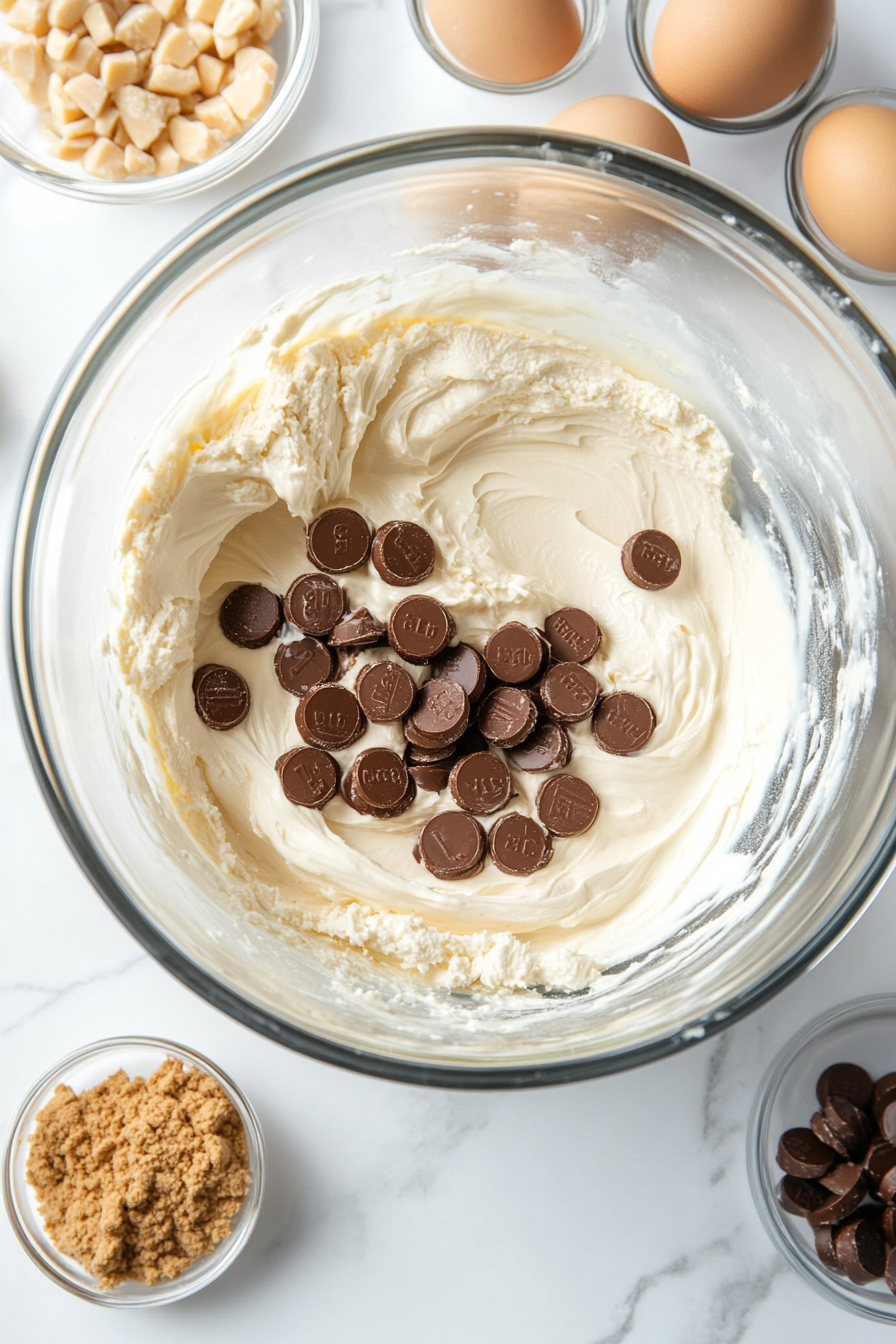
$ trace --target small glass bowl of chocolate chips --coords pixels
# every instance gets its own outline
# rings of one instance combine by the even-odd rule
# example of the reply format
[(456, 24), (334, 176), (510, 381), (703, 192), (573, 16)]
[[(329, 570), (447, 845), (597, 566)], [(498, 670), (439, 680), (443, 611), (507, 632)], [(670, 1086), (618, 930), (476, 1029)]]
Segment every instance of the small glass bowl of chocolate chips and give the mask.
[(896, 996), (877, 996), (848, 1003), (812, 1022), (780, 1052), (762, 1083), (748, 1127), (748, 1163), (751, 1188), (762, 1221), (785, 1261), (822, 1295), (857, 1314), (879, 1321), (896, 1322)]

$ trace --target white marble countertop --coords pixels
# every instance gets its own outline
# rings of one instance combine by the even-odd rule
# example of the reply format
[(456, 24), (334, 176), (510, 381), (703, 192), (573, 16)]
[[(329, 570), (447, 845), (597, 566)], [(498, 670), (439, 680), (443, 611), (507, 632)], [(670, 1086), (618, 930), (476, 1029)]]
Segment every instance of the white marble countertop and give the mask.
[[(517, 1095), (445, 1093), (379, 1082), (309, 1061), (241, 1028), (174, 981), (121, 929), (79, 872), (45, 810), (22, 750), (4, 667), (0, 712), (0, 810), (4, 932), (0, 949), (0, 1135), (32, 1080), (63, 1054), (93, 1039), (122, 1032), (169, 1036), (208, 1054), (237, 1079), (257, 1105), (269, 1147), (272, 1181), (254, 1238), (236, 1266), (208, 1290), (163, 1312), (118, 1313), (87, 1306), (52, 1285), (23, 1255), (6, 1221), (0, 1220), (0, 1336), (11, 1344), (65, 1337), (73, 1342), (215, 1339), (220, 1344), (293, 1337), (319, 1344), (472, 1344), (512, 1340), (518, 1344), (813, 1344), (835, 1337), (856, 1344), (893, 1338), (888, 1328), (851, 1317), (815, 1296), (780, 1261), (760, 1226), (746, 1185), (744, 1123), (760, 1076), (777, 1047), (818, 1012), (863, 993), (893, 991), (896, 886), (891, 880), (856, 927), (822, 963), (748, 1020), (677, 1057), (610, 1079)], [(401, 0), (322, 0), (322, 49), (305, 102), (272, 150), (222, 189), (182, 202), (143, 208), (103, 207), (56, 197), (0, 166), (0, 480), (5, 547), (30, 436), (55, 379), (92, 321), (136, 269), (178, 231), (230, 194), (306, 157), (376, 136), (450, 124), (540, 123), (580, 98), (603, 92), (643, 93), (625, 48), (622, 0), (612, 0), (608, 35), (585, 69), (561, 88), (530, 97), (503, 97), (474, 91), (440, 71), (415, 42)], [(788, 221), (782, 171), (789, 128), (745, 138), (717, 137), (682, 126), (694, 163)], [(896, 83), (896, 7), (891, 0), (842, 0), (840, 54), (829, 91)], [(861, 299), (882, 324), (896, 334), (896, 291), (861, 287)]]

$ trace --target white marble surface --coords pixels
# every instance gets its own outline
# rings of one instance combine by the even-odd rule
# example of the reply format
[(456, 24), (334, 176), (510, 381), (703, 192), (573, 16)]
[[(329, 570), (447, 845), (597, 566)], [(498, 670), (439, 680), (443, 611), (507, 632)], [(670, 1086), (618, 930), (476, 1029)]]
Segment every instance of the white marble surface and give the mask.
[[(746, 1022), (676, 1058), (615, 1078), (521, 1095), (440, 1093), (378, 1082), (316, 1064), (252, 1034), (200, 1001), (151, 961), (112, 918), (78, 871), (44, 809), (20, 744), (4, 670), (0, 714), (0, 811), (4, 934), (0, 946), (0, 1138), (30, 1081), (62, 1054), (94, 1038), (127, 1032), (168, 1035), (208, 1053), (237, 1078), (257, 1105), (269, 1144), (271, 1186), (255, 1237), (237, 1265), (209, 1290), (164, 1312), (104, 1313), (55, 1289), (23, 1256), (6, 1222), (0, 1219), (0, 1337), (9, 1344), (66, 1336), (70, 1341), (221, 1341), (300, 1339), (319, 1344), (427, 1344), (512, 1340), (517, 1344), (813, 1344), (835, 1337), (856, 1344), (893, 1338), (888, 1328), (849, 1317), (815, 1296), (777, 1258), (754, 1213), (745, 1177), (743, 1126), (760, 1076), (777, 1047), (818, 1011), (863, 993), (893, 989), (896, 888), (891, 881), (854, 930), (824, 962)], [(148, 256), (220, 199), (300, 159), (370, 137), (448, 124), (541, 122), (572, 102), (599, 92), (642, 92), (624, 45), (622, 0), (614, 0), (605, 43), (582, 73), (558, 90), (527, 98), (488, 96), (449, 79), (416, 46), (400, 0), (324, 0), (321, 53), (307, 98), (277, 146), (227, 187), (194, 200), (134, 210), (82, 204), (39, 190), (0, 166), (0, 483), (4, 534), (8, 532), (28, 440), (56, 376), (96, 315)], [(787, 219), (781, 168), (788, 128), (735, 141), (682, 127), (695, 164)], [(896, 82), (896, 7), (891, 0), (841, 0), (842, 49), (830, 91)], [(863, 288), (861, 298), (883, 324), (896, 333), (896, 292)]]

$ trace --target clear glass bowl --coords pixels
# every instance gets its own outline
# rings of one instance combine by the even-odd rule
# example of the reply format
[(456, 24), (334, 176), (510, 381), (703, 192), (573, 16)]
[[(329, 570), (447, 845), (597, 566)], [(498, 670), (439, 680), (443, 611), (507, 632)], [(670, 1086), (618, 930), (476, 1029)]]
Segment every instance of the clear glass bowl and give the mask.
[(770, 1066), (756, 1097), (747, 1130), (747, 1160), (751, 1190), (763, 1225), (786, 1262), (815, 1290), (841, 1307), (875, 1320), (896, 1323), (896, 1297), (881, 1279), (861, 1287), (828, 1269), (816, 1255), (812, 1231), (804, 1218), (787, 1215), (779, 1205), (775, 1191), (783, 1173), (776, 1163), (777, 1140), (786, 1129), (806, 1126), (818, 1105), (815, 1092), (816, 1081), (825, 1067), (838, 1062), (858, 1063), (876, 1078), (896, 1069), (896, 996), (875, 996), (847, 1003), (813, 1021), (788, 1043)]
[(512, 94), (530, 93), (553, 87), (567, 80), (582, 67), (599, 45), (605, 31), (607, 20), (608, 0), (576, 0), (581, 15), (582, 33), (580, 44), (573, 58), (560, 70), (545, 79), (517, 84), (499, 83), (480, 77), (457, 62), (439, 38), (429, 19), (425, 0), (407, 0), (407, 10), (412, 27), (422, 46), (441, 68), (454, 77), (476, 88), (495, 93)]
[(896, 285), (896, 271), (882, 271), (865, 266), (841, 251), (822, 231), (807, 201), (802, 182), (802, 157), (808, 135), (821, 118), (836, 108), (859, 102), (877, 104), (896, 111), (896, 89), (873, 88), (848, 91), (817, 104), (797, 127), (789, 144), (785, 169), (785, 182), (790, 210), (799, 229), (825, 256), (842, 273), (853, 279), (873, 284)]
[[(104, 1306), (123, 1308), (157, 1306), (183, 1299), (214, 1281), (233, 1263), (246, 1244), (254, 1228), (262, 1200), (265, 1175), (264, 1145), (259, 1122), (251, 1105), (233, 1081), (207, 1059), (183, 1046), (160, 1039), (140, 1037), (120, 1037), (99, 1041), (71, 1053), (41, 1077), (27, 1095), (13, 1121), (4, 1159), (4, 1201), (12, 1227), (29, 1257), (53, 1281), (82, 1299)], [(131, 1077), (149, 1075), (168, 1058), (180, 1059), (184, 1065), (212, 1076), (230, 1097), (242, 1120), (247, 1141), (251, 1186), (232, 1221), (231, 1233), (178, 1277), (151, 1286), (128, 1280), (112, 1289), (100, 1288), (95, 1278), (75, 1260), (61, 1253), (47, 1235), (33, 1189), (26, 1178), (28, 1146), (38, 1112), (49, 1102), (58, 1084), (67, 1084), (77, 1092), (96, 1085), (121, 1068)]]
[(784, 123), (796, 116), (823, 90), (831, 74), (836, 57), (838, 42), (838, 30), (835, 23), (829, 43), (818, 65), (806, 81), (787, 98), (762, 112), (739, 118), (718, 118), (706, 117), (682, 107), (671, 99), (654, 79), (650, 54), (655, 29), (661, 8), (668, 0), (628, 0), (627, 19), (627, 38), (630, 52), (641, 79), (656, 99), (676, 116), (699, 128), (729, 134), (744, 134), (767, 130)]
[[(514, 1087), (561, 1082), (627, 1068), (681, 1048), (753, 1009), (824, 953), (854, 920), (892, 866), (896, 834), (896, 354), (837, 278), (770, 217), (695, 172), (664, 158), (546, 131), (482, 129), (409, 137), (345, 152), (276, 177), (205, 218), (138, 275), (91, 332), (60, 382), (38, 433), (22, 497), (11, 575), (11, 637), (19, 711), (31, 758), (50, 808), (77, 859), (111, 909), (162, 963), (215, 1005), (284, 1044), (330, 1062), (388, 1077), (449, 1087)], [(627, 963), (610, 967), (587, 993), (404, 992), (405, 980), (348, 947), (277, 937), (223, 897), (215, 864), (202, 849), (170, 834), (164, 789), (152, 806), (136, 805), (127, 780), (143, 767), (139, 740), (128, 744), (109, 709), (120, 693), (102, 644), (116, 620), (109, 593), (124, 502), (143, 441), (179, 396), (270, 306), (292, 292), (392, 270), (402, 279), (458, 258), (491, 274), (510, 273), (551, 313), (556, 332), (587, 343), (689, 399), (720, 424), (734, 450), (736, 509), (767, 529), (800, 634), (806, 700), (794, 732), (801, 749), (786, 760), (740, 844), (736, 874), (701, 913)], [(548, 263), (552, 243), (577, 259), (574, 282)]]
[[(250, 163), (277, 137), (294, 112), (305, 93), (316, 60), (319, 38), (319, 0), (286, 0), (282, 25), (270, 42), (279, 67), (273, 97), (258, 119), (219, 153), (202, 163), (165, 177), (130, 178), (119, 183), (89, 176), (77, 162), (64, 162), (53, 155), (40, 132), (42, 113), (23, 99), (9, 78), (0, 75), (0, 157), (32, 180), (62, 193), (93, 201), (137, 204), (181, 198), (220, 183)], [(0, 15), (0, 37), (17, 36)]]

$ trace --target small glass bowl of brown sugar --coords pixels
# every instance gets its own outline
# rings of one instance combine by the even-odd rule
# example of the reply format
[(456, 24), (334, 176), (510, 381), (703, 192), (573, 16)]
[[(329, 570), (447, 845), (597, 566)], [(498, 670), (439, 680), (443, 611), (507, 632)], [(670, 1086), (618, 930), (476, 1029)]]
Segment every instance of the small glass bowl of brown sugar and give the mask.
[[(263, 1193), (265, 1160), (261, 1128), (252, 1106), (231, 1079), (204, 1057), (168, 1040), (122, 1036), (97, 1042), (69, 1054), (35, 1083), (13, 1121), (4, 1161), (4, 1201), (13, 1229), (30, 1258), (54, 1282), (86, 1301), (117, 1308), (156, 1306), (183, 1299), (214, 1281), (238, 1257), (255, 1227)], [(78, 1259), (60, 1249), (75, 1227), (79, 1243)], [(128, 1135), (128, 1153), (116, 1152), (114, 1175), (110, 1152), (121, 1145), (122, 1124)], [(78, 1154), (90, 1153), (91, 1170), (81, 1170)], [(99, 1167), (101, 1200), (90, 1194)], [(64, 1175), (66, 1184), (62, 1200), (52, 1185)], [(76, 1219), (69, 1219), (69, 1206), (81, 1204)]]

